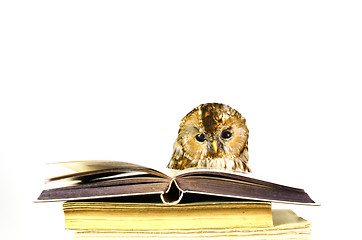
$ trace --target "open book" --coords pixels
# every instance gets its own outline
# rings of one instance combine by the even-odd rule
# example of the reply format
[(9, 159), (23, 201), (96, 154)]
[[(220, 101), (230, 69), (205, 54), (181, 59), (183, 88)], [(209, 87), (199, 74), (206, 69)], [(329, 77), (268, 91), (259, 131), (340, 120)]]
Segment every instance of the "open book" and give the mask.
[(63, 187), (43, 190), (37, 201), (57, 201), (86, 200), (136, 196), (159, 195), (163, 203), (170, 203), (174, 204), (178, 203), (186, 196), (213, 196), (237, 199), (306, 204), (316, 204), (303, 189), (290, 187), (248, 177), (243, 173), (210, 169), (187, 169), (171, 174), (167, 174), (154, 169), (135, 164), (118, 161), (77, 161), (73, 162), (56, 163), (73, 170), (77, 173), (56, 177), (49, 179), (50, 182), (63, 180), (72, 181), (73, 184)]

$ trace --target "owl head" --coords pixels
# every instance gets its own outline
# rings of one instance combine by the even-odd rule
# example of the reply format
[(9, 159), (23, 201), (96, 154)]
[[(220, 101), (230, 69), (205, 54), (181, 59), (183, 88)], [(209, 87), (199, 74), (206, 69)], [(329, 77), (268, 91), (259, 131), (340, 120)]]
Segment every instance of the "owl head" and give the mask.
[(172, 157), (168, 165), (169, 168), (181, 170), (186, 168), (197, 167), (216, 168), (221, 169), (236, 170), (248, 172), (251, 171), (247, 164), (248, 160), (248, 138), (249, 132), (244, 119), (241, 114), (227, 105), (216, 103), (208, 103), (206, 104), (201, 104), (186, 115), (181, 122), (177, 138), (174, 144), (174, 149)]

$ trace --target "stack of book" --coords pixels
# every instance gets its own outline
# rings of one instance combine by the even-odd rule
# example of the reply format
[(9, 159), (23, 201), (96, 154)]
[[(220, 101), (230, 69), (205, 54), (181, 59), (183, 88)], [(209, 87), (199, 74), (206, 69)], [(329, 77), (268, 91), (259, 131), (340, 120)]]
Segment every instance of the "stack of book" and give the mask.
[(204, 238), (225, 239), (311, 239), (311, 224), (298, 216), (290, 210), (275, 210), (271, 208), (272, 202), (280, 202), (312, 205), (316, 205), (304, 190), (285, 186), (261, 180), (248, 177), (241, 173), (207, 169), (190, 169), (166, 174), (151, 168), (125, 162), (111, 161), (79, 161), (60, 164), (77, 172), (49, 179), (50, 182), (66, 180), (67, 186), (52, 188), (43, 191), (37, 201), (64, 201), (63, 206), (66, 229), (74, 230), (75, 239), (125, 239), (129, 238), (196, 239)]

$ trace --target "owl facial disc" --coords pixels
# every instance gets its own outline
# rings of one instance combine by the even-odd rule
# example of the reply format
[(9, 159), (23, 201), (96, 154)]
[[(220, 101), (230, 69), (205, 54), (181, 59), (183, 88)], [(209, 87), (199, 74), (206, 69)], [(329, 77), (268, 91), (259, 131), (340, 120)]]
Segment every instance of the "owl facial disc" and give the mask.
[(186, 115), (181, 122), (178, 136), (174, 144), (174, 150), (173, 155), (168, 165), (169, 168), (177, 169), (181, 170), (186, 168), (195, 167), (220, 168), (230, 170), (247, 171), (251, 171), (247, 164), (248, 160), (248, 139), (249, 131), (241, 114), (227, 105), (216, 103), (208, 103), (206, 104), (201, 104)]

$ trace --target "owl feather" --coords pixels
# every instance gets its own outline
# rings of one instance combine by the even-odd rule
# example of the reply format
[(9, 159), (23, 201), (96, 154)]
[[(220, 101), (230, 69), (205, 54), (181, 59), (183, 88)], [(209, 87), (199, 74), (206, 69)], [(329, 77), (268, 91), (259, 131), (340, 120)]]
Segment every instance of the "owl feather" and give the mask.
[(232, 170), (247, 172), (251, 171), (248, 165), (248, 141), (249, 131), (241, 114), (227, 105), (216, 103), (206, 103), (195, 108), (184, 117), (181, 122), (177, 138), (173, 147), (173, 152), (168, 168), (181, 170), (194, 167), (201, 168), (212, 168)]

